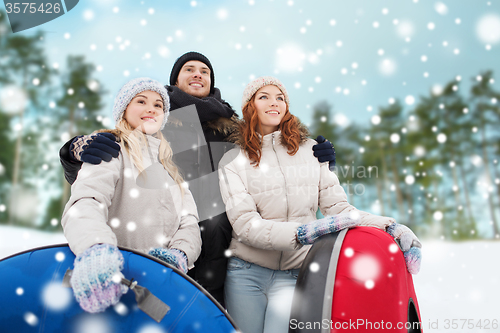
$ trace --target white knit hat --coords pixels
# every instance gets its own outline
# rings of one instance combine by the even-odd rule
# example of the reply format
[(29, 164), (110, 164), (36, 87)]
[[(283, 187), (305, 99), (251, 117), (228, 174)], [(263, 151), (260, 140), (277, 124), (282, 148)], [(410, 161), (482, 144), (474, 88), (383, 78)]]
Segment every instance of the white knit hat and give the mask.
[(289, 97), (287, 92), (284, 86), (277, 78), (270, 76), (263, 76), (254, 80), (247, 85), (243, 93), (242, 104), (241, 103), (242, 108), (249, 102), (257, 91), (261, 88), (268, 85), (273, 85), (279, 88), (284, 95), (285, 101), (288, 106), (290, 105)]
[(138, 94), (145, 91), (152, 91), (157, 93), (161, 96), (163, 103), (164, 118), (160, 130), (164, 128), (168, 118), (170, 105), (167, 91), (163, 85), (157, 81), (146, 77), (134, 79), (126, 83), (119, 91), (115, 99), (113, 110), (113, 115), (116, 122), (118, 122), (123, 116), (123, 114), (132, 99)]

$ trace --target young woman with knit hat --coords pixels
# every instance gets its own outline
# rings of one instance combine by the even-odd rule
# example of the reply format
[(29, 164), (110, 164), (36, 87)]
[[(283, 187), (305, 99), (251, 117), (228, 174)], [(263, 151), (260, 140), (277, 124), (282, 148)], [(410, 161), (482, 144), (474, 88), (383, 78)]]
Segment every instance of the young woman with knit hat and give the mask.
[(84, 163), (71, 190), (72, 194), (65, 208), (61, 222), (70, 247), (76, 256), (73, 273), (70, 282), (77, 300), (84, 310), (90, 312), (102, 312), (109, 306), (117, 303), (126, 289), (116, 278), (123, 268), (124, 260), (117, 246), (124, 246), (159, 258), (185, 272), (192, 267), (201, 250), (201, 240), (196, 206), (190, 191), (183, 186), (184, 181), (172, 159), (172, 151), (169, 144), (164, 138), (161, 131), (167, 121), (170, 106), (167, 91), (159, 82), (148, 78), (139, 78), (130, 81), (123, 86), (116, 97), (113, 112), (117, 128), (110, 131), (117, 139), (121, 148), (119, 157), (98, 165)]
[[(392, 218), (372, 215), (358, 210), (350, 205), (336, 175), (328, 169), (328, 163), (320, 163), (310, 152), (315, 141), (307, 138), (308, 131), (289, 110), (290, 103), (287, 91), (278, 79), (271, 77), (261, 77), (248, 84), (243, 94), (242, 107), (243, 119), (235, 139), (240, 147), (228, 152), (221, 160), (219, 172), (221, 191), (228, 217), (233, 228), (225, 287), (226, 307), (243, 333), (287, 332), (293, 292), (299, 270), (310, 247), (318, 237), (346, 228), (358, 226), (371, 226), (390, 231), (400, 240), (405, 251), (413, 249), (407, 260), (409, 272), (417, 272), (420, 261), (419, 241), (409, 229), (396, 223)], [(319, 207), (326, 217), (316, 221), (316, 212)]]

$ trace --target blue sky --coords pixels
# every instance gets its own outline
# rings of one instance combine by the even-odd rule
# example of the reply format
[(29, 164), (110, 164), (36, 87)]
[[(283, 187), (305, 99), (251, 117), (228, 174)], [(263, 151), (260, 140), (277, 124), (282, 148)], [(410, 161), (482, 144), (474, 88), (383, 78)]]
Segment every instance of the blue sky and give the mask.
[(217, 86), (221, 89), (223, 96), (239, 114), (243, 88), (253, 77), (272, 74), (282, 80), (290, 94), (291, 112), (310, 124), (313, 104), (326, 99), (343, 117), (337, 117), (338, 122), (367, 124), (379, 106), (388, 105), (390, 98), (400, 98), (411, 111), (412, 96), (417, 102), (419, 97), (459, 76), (462, 82), (460, 88), (467, 96), (471, 78), (483, 70), (492, 69), (498, 74), (500, 54), (500, 0), (386, 0), (318, 1), (310, 0), (152, 1), (86, 0), (80, 2), (74, 9), (57, 19), (19, 34), (31, 34), (37, 29), (45, 30), (47, 51), (50, 62), (63, 70), (67, 54), (82, 54), (99, 68), (96, 76), (109, 92), (104, 113), (110, 116), (114, 96), (122, 84), (134, 77), (149, 76), (167, 84), (174, 60), (184, 52), (195, 50), (208, 56), (214, 68)]

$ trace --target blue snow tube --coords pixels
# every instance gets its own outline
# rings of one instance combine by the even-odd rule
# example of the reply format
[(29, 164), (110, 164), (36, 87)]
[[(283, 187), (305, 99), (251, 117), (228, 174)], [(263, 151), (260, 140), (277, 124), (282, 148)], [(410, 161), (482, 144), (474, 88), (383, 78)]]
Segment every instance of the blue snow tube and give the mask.
[(62, 244), (29, 250), (0, 260), (0, 332), (53, 332), (84, 333), (97, 332), (116, 333), (123, 332), (152, 333), (195, 332), (236, 332), (236, 326), (225, 310), (200, 286), (187, 275), (155, 258), (129, 249), (120, 248), (125, 260), (123, 273), (126, 279), (133, 279), (169, 306), (170, 310), (159, 324), (138, 308), (134, 294), (131, 290), (121, 298), (119, 304), (99, 314), (89, 314), (82, 310), (73, 295), (72, 289), (62, 286), (63, 278), (67, 269), (72, 269), (75, 256), (66, 244)]

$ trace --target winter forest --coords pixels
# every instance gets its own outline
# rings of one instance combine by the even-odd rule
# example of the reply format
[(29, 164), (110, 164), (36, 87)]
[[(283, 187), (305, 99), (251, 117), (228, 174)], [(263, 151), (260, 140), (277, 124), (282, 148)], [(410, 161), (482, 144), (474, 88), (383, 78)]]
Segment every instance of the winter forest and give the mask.
[[(435, 329), (430, 322), (439, 321), (439, 331), (443, 331), (443, 321), (450, 318), (498, 319), (499, 271), (491, 257), (500, 249), (500, 56), (500, 0), (401, 0), (307, 1), (297, 0), (155, 1), (86, 0), (56, 20), (13, 34), (4, 7), (0, 11), (0, 258), (27, 248), (64, 241), (60, 220), (71, 189), (64, 177), (58, 151), (70, 138), (104, 128), (114, 128), (112, 117), (113, 100), (119, 88), (131, 78), (147, 76), (167, 84), (172, 66), (179, 55), (189, 51), (202, 52), (212, 61), (216, 85), (241, 118), (241, 95), (247, 83), (259, 76), (270, 75), (278, 77), (288, 89), (291, 102), (290, 111), (309, 127), (312, 139), (322, 135), (334, 144), (336, 152), (336, 173), (352, 205), (367, 212), (392, 217), (411, 228), (423, 242), (422, 271), (414, 279), (426, 332)], [(456, 332), (483, 332), (481, 328)]]
[[(449, 77), (440, 85), (428, 86), (425, 92), (391, 97), (387, 102), (368, 107), (367, 121), (357, 121), (358, 116), (351, 118), (336, 110), (335, 101), (328, 101), (324, 95), (308, 101), (308, 116), (298, 115), (309, 126), (312, 136), (323, 135), (334, 144), (337, 154), (336, 172), (348, 195), (351, 203), (364, 210), (396, 218), (427, 237), (454, 240), (499, 238), (500, 172), (498, 161), (500, 148), (497, 128), (500, 124), (500, 90), (495, 85), (495, 67), (478, 70), (474, 75)], [(28, 33), (11, 34), (5, 12), (0, 12), (1, 77), (1, 126), (0, 137), (2, 148), (0, 158), (0, 223), (54, 231), (60, 230), (59, 219), (70, 192), (69, 184), (64, 180), (57, 152), (64, 142), (76, 135), (87, 134), (102, 127), (113, 128), (107, 110), (114, 87), (109, 87), (98, 78), (102, 66), (91, 61), (87, 55), (68, 52), (63, 63), (51, 63), (45, 32), (37, 27)], [(391, 71), (392, 64), (387, 59), (382, 62), (382, 72)], [(350, 89), (335, 87), (337, 93), (348, 95)], [(445, 4), (435, 6), (437, 12), (447, 10)], [(499, 31), (493, 31), (488, 37), (494, 41)], [(419, 60), (426, 63), (428, 57), (424, 55)], [(353, 63), (351, 67), (354, 71), (359, 64)], [(494, 21), (489, 29), (497, 28)], [(343, 67), (341, 73), (350, 71)], [(379, 48), (378, 55), (385, 52)]]

